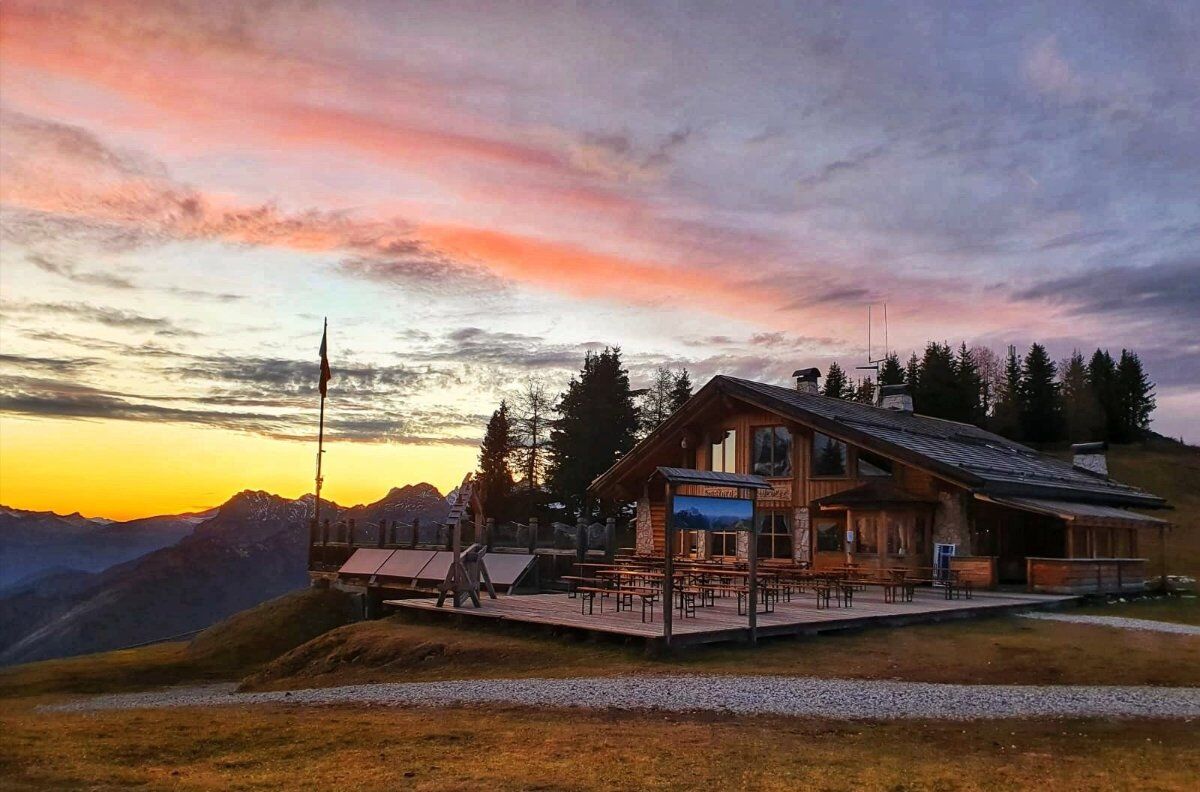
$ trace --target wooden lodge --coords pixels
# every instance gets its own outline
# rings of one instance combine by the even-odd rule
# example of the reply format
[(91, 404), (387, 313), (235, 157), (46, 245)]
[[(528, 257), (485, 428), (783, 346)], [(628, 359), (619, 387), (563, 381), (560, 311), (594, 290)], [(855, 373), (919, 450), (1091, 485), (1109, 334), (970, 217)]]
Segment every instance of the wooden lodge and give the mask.
[[(1165, 508), (1164, 499), (1107, 478), (1103, 444), (1077, 445), (1075, 463), (1056, 459), (977, 427), (915, 414), (904, 386), (886, 386), (875, 406), (818, 395), (816, 368), (795, 372), (796, 386), (789, 388), (725, 376), (714, 377), (661, 426), (591, 484), (590, 495), (610, 500), (636, 501), (636, 554), (643, 557), (745, 561), (752, 541), (760, 564), (793, 564), (817, 570), (852, 567), (866, 570), (909, 569), (918, 577), (948, 569), (982, 588), (1023, 583), (1034, 591), (1069, 593), (1132, 591), (1143, 587), (1148, 571), (1143, 549), (1158, 546), (1168, 522), (1130, 510)], [(752, 530), (673, 530), (671, 553), (666, 552), (668, 486), (653, 473), (662, 466), (762, 477), (771, 486), (756, 493), (755, 524)], [(679, 486), (675, 494), (733, 497), (718, 485)]]

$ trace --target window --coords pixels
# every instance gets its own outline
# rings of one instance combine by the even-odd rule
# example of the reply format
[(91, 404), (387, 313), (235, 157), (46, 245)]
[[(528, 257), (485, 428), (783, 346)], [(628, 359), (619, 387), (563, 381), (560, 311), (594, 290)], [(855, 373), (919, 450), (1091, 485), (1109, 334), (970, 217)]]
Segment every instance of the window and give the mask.
[(886, 539), (887, 553), (890, 555), (907, 555), (907, 546), (904, 534), (904, 526), (900, 518), (893, 515), (889, 515), (885, 518), (886, 532)]
[(1110, 533), (1109, 529), (1103, 528), (1094, 528), (1094, 552), (1093, 557), (1098, 558), (1107, 558), (1112, 557), (1110, 541)]
[(720, 531), (711, 533), (712, 543), (712, 556), (732, 558), (737, 556), (737, 532), (733, 531)]
[(841, 522), (837, 520), (822, 519), (816, 521), (816, 550), (823, 552), (839, 552), (843, 550), (843, 530)]
[(872, 516), (855, 518), (855, 552), (863, 554), (878, 554), (878, 542), (876, 534), (876, 519)]
[(758, 525), (757, 552), (759, 558), (769, 558), (788, 559), (792, 558), (792, 539), (787, 512), (768, 510), (758, 513)]
[(752, 457), (752, 472), (756, 475), (772, 477), (790, 477), (792, 472), (791, 461), (792, 438), (789, 430), (781, 425), (772, 427), (759, 427), (754, 430)]
[(928, 537), (929, 527), (929, 521), (927, 516), (923, 514), (919, 514), (915, 517), (913, 531), (913, 551), (919, 559), (925, 557), (929, 549)]
[(725, 430), (722, 440), (712, 444), (711, 451), (711, 471), (720, 472), (736, 473), (736, 430)]
[(812, 477), (844, 477), (846, 473), (846, 446), (842, 442), (814, 431), (812, 451)]
[(857, 468), (859, 477), (891, 477), (893, 472), (893, 465), (892, 461), (868, 451), (859, 448), (857, 455)]

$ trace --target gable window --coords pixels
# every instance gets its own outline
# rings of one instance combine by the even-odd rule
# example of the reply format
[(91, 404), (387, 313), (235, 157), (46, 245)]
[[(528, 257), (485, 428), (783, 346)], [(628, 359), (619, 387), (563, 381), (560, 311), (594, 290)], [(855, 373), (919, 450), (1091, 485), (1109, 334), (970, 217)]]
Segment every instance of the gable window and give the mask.
[(861, 448), (857, 451), (857, 468), (859, 477), (890, 477), (893, 473), (893, 461)]
[(888, 555), (907, 555), (907, 549), (904, 533), (904, 527), (898, 517), (894, 515), (889, 515), (885, 518), (887, 551)]
[(769, 510), (758, 513), (758, 527), (757, 550), (759, 558), (792, 559), (792, 538), (788, 518), (788, 513), (783, 511)]
[(723, 437), (711, 445), (711, 471), (716, 472), (736, 473), (736, 430), (724, 430)]
[(820, 552), (840, 552), (843, 548), (843, 529), (840, 521), (832, 519), (820, 519), (815, 522), (816, 534), (816, 549)]
[(759, 427), (754, 430), (752, 456), (752, 474), (770, 477), (790, 477), (792, 472), (791, 462), (792, 437), (789, 430), (781, 425), (772, 427)]
[(847, 470), (847, 449), (845, 443), (818, 432), (814, 432), (812, 450), (812, 477), (845, 477)]

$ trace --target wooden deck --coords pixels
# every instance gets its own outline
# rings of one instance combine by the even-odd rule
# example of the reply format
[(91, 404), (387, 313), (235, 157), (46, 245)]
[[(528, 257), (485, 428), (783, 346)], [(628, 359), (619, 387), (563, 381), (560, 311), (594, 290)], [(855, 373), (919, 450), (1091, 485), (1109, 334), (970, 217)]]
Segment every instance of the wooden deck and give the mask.
[[(758, 613), (757, 630), (759, 637), (809, 634), (874, 626), (895, 626), (1059, 606), (1076, 597), (1017, 593), (976, 592), (973, 599), (945, 600), (940, 590), (919, 589), (912, 602), (884, 603), (882, 592), (870, 588), (855, 595), (852, 608), (817, 609), (813, 593), (793, 595), (792, 602), (778, 602), (773, 613)], [(495, 600), (484, 598), (478, 610), (468, 603), (458, 610), (448, 604), (440, 609), (431, 599), (387, 600), (384, 604), (447, 618), (488, 619), (527, 623), (549, 628), (565, 628), (594, 633), (639, 638), (651, 643), (661, 641), (663, 625), (660, 607), (656, 604), (653, 621), (642, 623), (640, 605), (617, 613), (614, 599), (605, 598), (601, 614), (601, 598), (596, 599), (594, 614), (580, 613), (580, 600), (561, 593), (546, 594), (502, 596)], [(718, 599), (715, 606), (697, 608), (695, 618), (681, 618), (677, 609), (674, 614), (672, 645), (748, 640), (747, 615), (739, 615), (735, 598)]]

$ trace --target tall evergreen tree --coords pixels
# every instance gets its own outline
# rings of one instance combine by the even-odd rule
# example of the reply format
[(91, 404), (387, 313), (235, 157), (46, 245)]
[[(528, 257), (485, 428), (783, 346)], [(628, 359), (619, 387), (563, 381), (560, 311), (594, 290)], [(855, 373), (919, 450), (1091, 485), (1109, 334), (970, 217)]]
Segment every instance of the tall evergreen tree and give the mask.
[(1093, 440), (1115, 440), (1121, 433), (1119, 400), (1116, 379), (1116, 364), (1108, 351), (1097, 348), (1093, 354), (1088, 365), (1088, 373), (1090, 386), (1101, 413), (1097, 418)]
[(1097, 439), (1094, 433), (1101, 420), (1101, 410), (1090, 383), (1088, 368), (1083, 355), (1076, 349), (1071, 356), (1061, 366), (1061, 388), (1063, 407), (1064, 428), (1067, 438), (1073, 442), (1081, 442)]
[(920, 384), (920, 360), (915, 351), (911, 355), (906, 365), (905, 371), (904, 382), (908, 387), (910, 395), (915, 395), (916, 391)]
[(619, 346), (598, 353), (588, 352), (579, 376), (572, 378), (557, 407), (559, 417), (550, 433), (551, 466), (548, 475), (548, 482), (555, 497), (576, 513), (591, 516), (585, 490), (596, 476), (603, 472), (634, 445), (639, 423), (638, 411), (630, 385), (627, 371), (622, 365)]
[(687, 368), (683, 368), (675, 375), (672, 387), (670, 405), (671, 413), (681, 408), (686, 401), (691, 398), (693, 391), (693, 385)]
[(1049, 356), (1044, 346), (1034, 343), (1025, 357), (1020, 387), (1022, 403), (1020, 417), (1021, 429), (1026, 440), (1042, 443), (1054, 442), (1062, 436), (1062, 411), (1061, 396), (1056, 378), (1056, 366)]
[(963, 341), (954, 362), (955, 366), (956, 392), (958, 405), (958, 413), (953, 419), (979, 426), (984, 424), (986, 416), (982, 378), (974, 358)]
[(948, 344), (929, 341), (921, 360), (917, 387), (913, 393), (914, 409), (923, 414), (935, 417), (956, 419), (959, 412), (959, 398), (954, 356)]
[(538, 489), (543, 482), (548, 459), (547, 446), (551, 414), (553, 407), (551, 398), (542, 382), (530, 378), (515, 399), (514, 433), (516, 446), (515, 455), (516, 465), (522, 476), (524, 488), (527, 492)]
[(1002, 378), (999, 384), (990, 427), (994, 432), (1011, 439), (1023, 439), (1020, 416), (1023, 410), (1023, 403), (1021, 387), (1022, 372), (1020, 360), (1017, 355), (1015, 346), (1009, 345)]
[(650, 386), (641, 396), (639, 400), (639, 409), (642, 435), (647, 435), (663, 423), (672, 412), (672, 391), (675, 378), (667, 368), (661, 366), (656, 369), (655, 376)]
[(1154, 386), (1145, 373), (1140, 360), (1137, 354), (1123, 349), (1116, 370), (1115, 377), (1118, 400), (1120, 433), (1116, 439), (1121, 442), (1130, 442), (1142, 438), (1149, 429), (1150, 417), (1156, 405)]
[(502, 400), (499, 407), (490, 418), (480, 450), (479, 471), (478, 475), (482, 497), (488, 515), (502, 521), (513, 516), (509, 513), (512, 495), (513, 481), (511, 469), (513, 442), (507, 402)]
[(889, 353), (885, 357), (879, 370), (879, 379), (878, 384), (881, 386), (905, 384), (905, 371), (896, 353)]
[(852, 393), (851, 385), (840, 365), (836, 361), (831, 363), (825, 378), (823, 395), (841, 399), (848, 398)]
[(860, 403), (871, 405), (875, 404), (876, 390), (876, 386), (873, 380), (867, 377), (863, 377), (854, 389), (853, 400)]

